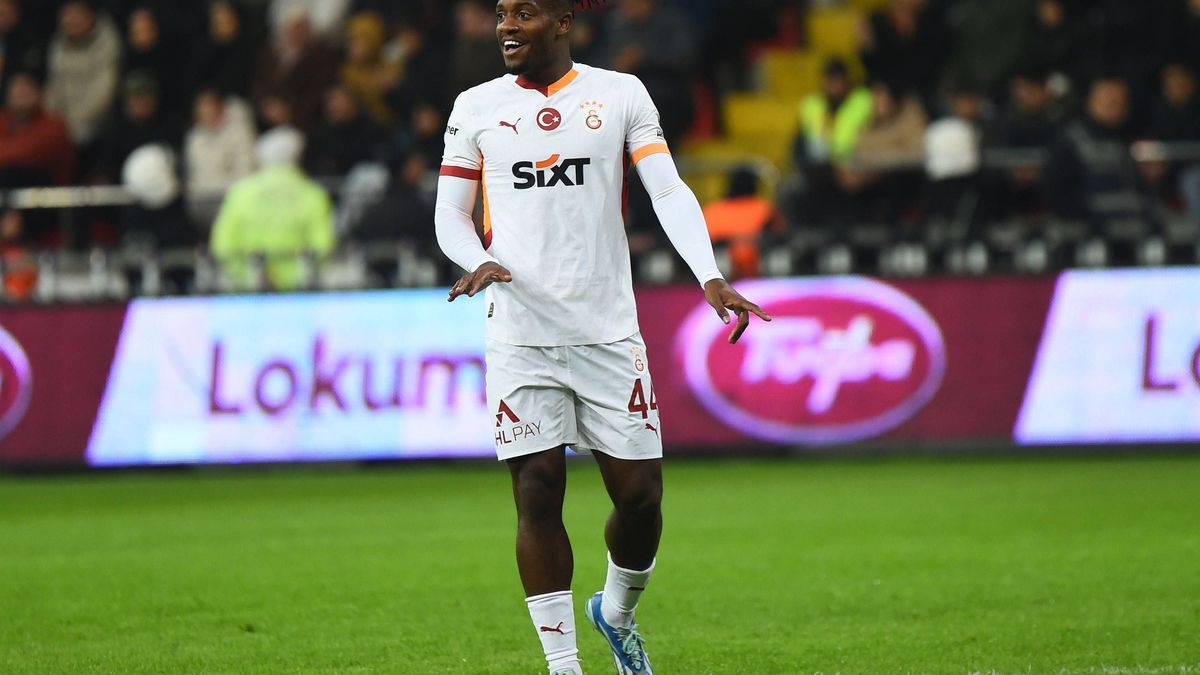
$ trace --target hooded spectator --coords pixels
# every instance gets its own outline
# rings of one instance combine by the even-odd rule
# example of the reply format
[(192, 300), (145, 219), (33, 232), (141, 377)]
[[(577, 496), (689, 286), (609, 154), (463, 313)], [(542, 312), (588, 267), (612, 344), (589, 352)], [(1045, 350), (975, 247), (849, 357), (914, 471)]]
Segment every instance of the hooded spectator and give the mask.
[(74, 166), (75, 152), (70, 141), (68, 129), (64, 120), (44, 108), (42, 86), (32, 75), (27, 73), (16, 73), (11, 76), (6, 90), (5, 107), (0, 112), (0, 187), (30, 186), (54, 184), (64, 185), (70, 181)]
[[(303, 257), (309, 255), (317, 259), (326, 257), (334, 249), (335, 239), (330, 199), (324, 189), (305, 175), (299, 167), (305, 139), (296, 129), (278, 128), (263, 135), (255, 148), (260, 170), (235, 184), (227, 193), (212, 231), (211, 248), (230, 278), (240, 288), (256, 289), (263, 281), (276, 290), (293, 290), (301, 287), (306, 280)], [(254, 279), (248, 261), (257, 254), (265, 258), (265, 280)]]
[(398, 82), (401, 74), (399, 62), (385, 56), (384, 48), (387, 37), (386, 26), (380, 17), (372, 13), (361, 13), (351, 17), (346, 26), (346, 60), (341, 69), (340, 82), (359, 102), (369, 117), (378, 124), (386, 126), (393, 122), (395, 115), (387, 101), (386, 95)]
[(95, 140), (111, 108), (118, 90), (121, 49), (120, 35), (109, 18), (98, 14), (91, 0), (69, 0), (60, 10), (58, 31), (51, 42), (48, 59), (47, 104), (66, 118), (72, 140), (78, 145), (89, 145)]

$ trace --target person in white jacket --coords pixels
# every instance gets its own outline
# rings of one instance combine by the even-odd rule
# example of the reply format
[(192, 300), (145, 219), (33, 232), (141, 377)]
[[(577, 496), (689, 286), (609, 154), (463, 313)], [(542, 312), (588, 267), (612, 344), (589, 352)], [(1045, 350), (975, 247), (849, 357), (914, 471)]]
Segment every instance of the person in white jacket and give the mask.
[(184, 151), (187, 203), (188, 215), (198, 224), (209, 225), (216, 214), (223, 195), (235, 182), (248, 175), (254, 170), (254, 155), (255, 132), (248, 104), (236, 97), (223, 97), (215, 89), (205, 89), (196, 96), (194, 108), (194, 126), (187, 132)]
[(65, 118), (73, 142), (79, 146), (87, 146), (92, 143), (111, 109), (117, 92), (121, 51), (120, 36), (110, 18), (98, 14), (91, 0), (72, 0), (61, 7), (59, 18), (59, 29), (52, 40), (48, 53), (47, 105)]

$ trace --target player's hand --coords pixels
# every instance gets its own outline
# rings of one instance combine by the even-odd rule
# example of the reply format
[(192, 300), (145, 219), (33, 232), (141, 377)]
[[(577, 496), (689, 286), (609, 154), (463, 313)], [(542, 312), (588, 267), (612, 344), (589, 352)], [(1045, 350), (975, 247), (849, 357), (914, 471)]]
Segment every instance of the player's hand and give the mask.
[(765, 321), (771, 321), (772, 317), (764, 312), (759, 306), (749, 301), (734, 289), (723, 279), (713, 279), (704, 284), (704, 288), (706, 300), (712, 306), (724, 323), (730, 324), (729, 310), (733, 311), (738, 317), (737, 323), (729, 338), (730, 345), (736, 343), (748, 326), (751, 312)]
[(452, 302), (461, 295), (472, 297), (494, 282), (508, 283), (512, 281), (512, 275), (507, 269), (495, 262), (486, 262), (478, 267), (475, 271), (461, 277), (451, 288), (449, 292), (448, 302)]

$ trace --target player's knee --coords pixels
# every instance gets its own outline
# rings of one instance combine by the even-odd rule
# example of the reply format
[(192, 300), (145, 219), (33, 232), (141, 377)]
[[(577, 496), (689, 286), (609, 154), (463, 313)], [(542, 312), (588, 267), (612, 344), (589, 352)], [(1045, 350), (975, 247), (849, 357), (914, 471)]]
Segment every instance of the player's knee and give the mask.
[(561, 511), (565, 490), (565, 475), (549, 467), (528, 467), (518, 475), (515, 486), (517, 509), (519, 518), (527, 523), (555, 522), (561, 520)]
[(641, 520), (657, 518), (660, 513), (663, 494), (661, 475), (645, 475), (630, 482), (622, 492), (615, 506), (623, 517)]

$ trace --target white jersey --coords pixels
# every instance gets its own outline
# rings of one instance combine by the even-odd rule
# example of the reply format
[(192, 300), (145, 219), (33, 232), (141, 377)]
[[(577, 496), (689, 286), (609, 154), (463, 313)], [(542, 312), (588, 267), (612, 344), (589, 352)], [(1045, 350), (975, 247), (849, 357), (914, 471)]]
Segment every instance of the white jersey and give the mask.
[(457, 99), (446, 130), (442, 174), (483, 181), (484, 248), (512, 273), (513, 282), (491, 284), (486, 293), (488, 338), (511, 345), (558, 346), (613, 343), (638, 333), (628, 246), (623, 219), (625, 179), (629, 166), (652, 154), (668, 152), (655, 107), (642, 83), (631, 75), (576, 64), (566, 77), (543, 88), (511, 75), (502, 77), (465, 91)]

